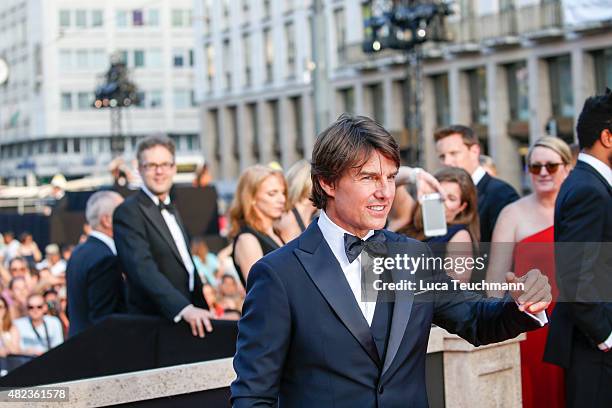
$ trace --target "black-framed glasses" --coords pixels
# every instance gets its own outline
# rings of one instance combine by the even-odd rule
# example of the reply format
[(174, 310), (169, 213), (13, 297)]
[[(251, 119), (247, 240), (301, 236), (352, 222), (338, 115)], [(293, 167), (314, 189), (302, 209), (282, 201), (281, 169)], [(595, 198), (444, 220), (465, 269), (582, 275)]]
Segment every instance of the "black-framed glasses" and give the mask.
[(161, 169), (163, 171), (168, 171), (174, 167), (175, 163), (173, 162), (163, 162), (161, 163), (145, 163), (141, 164), (142, 168), (147, 172), (156, 171), (157, 169)]
[(35, 310), (33, 309), (42, 310), (44, 307), (44, 305), (29, 305), (27, 306), (28, 310)]
[(548, 173), (552, 174), (556, 173), (559, 168), (559, 166), (564, 165), (564, 163), (549, 163), (551, 162), (543, 164), (537, 163), (528, 165), (528, 169), (530, 173), (534, 175), (539, 175), (541, 172), (541, 168), (545, 167)]

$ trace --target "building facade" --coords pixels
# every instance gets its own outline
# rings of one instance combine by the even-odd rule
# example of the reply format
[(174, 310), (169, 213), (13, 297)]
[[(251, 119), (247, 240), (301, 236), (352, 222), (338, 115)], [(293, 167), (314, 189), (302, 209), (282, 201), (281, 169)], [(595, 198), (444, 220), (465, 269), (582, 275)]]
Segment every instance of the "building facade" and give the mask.
[[(462, 0), (455, 3), (455, 14), (445, 21), (451, 42), (426, 44), (424, 48), (422, 122), (424, 136), (422, 165), (432, 170), (438, 166), (432, 135), (437, 127), (458, 123), (472, 126), (481, 138), (484, 151), (493, 157), (502, 177), (521, 189), (525, 154), (530, 142), (546, 134), (555, 134), (572, 142), (575, 122), (585, 98), (612, 83), (612, 35), (606, 11), (591, 10), (595, 18), (586, 18), (576, 11), (586, 2), (579, 0)], [(314, 23), (313, 0), (194, 0), (196, 83), (202, 126), (201, 143), (206, 157), (217, 177), (226, 180), (234, 179), (244, 167), (257, 162), (265, 163), (276, 160), (286, 167), (301, 158), (309, 158), (315, 134), (313, 92), (314, 85), (312, 28)], [(317, 40), (315, 45), (326, 57), (327, 96), (331, 121), (343, 112), (372, 116), (397, 137), (404, 152), (415, 146), (406, 124), (406, 89), (407, 57), (391, 50), (369, 55), (362, 52), (362, 42), (366, 36), (363, 20), (377, 11), (386, 1), (323, 0), (324, 41)]]
[(93, 1), (71, 0), (5, 0), (0, 3), (0, 57), (6, 61), (9, 68), (9, 80), (0, 86), (0, 176), (11, 183), (21, 184), (30, 174), (44, 180), (59, 172), (70, 178), (105, 172), (114, 155), (111, 151), (111, 110), (93, 108), (94, 90), (102, 81), (103, 74), (108, 70), (111, 56), (116, 55), (128, 64), (131, 80), (138, 86), (140, 103), (122, 110), (121, 133), (124, 137), (124, 158), (132, 160), (138, 139), (152, 133), (162, 133), (171, 136), (177, 143), (178, 162), (195, 163), (202, 160), (199, 142), (199, 121), (194, 95), (192, 0), (163, 0), (148, 2), (137, 0), (105, 0)]

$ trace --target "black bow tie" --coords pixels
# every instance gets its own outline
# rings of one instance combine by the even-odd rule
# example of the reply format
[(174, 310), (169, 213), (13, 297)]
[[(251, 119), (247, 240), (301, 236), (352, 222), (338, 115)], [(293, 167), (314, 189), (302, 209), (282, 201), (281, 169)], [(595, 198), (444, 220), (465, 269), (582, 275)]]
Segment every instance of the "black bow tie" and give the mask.
[(365, 241), (351, 234), (344, 234), (344, 244), (347, 257), (351, 264), (360, 254), (364, 250), (372, 256), (383, 256), (387, 254), (386, 246), (385, 244), (386, 238), (384, 234), (381, 230), (378, 230), (369, 238)]
[(166, 210), (170, 213), (174, 215), (175, 213), (175, 207), (171, 204), (173, 203), (166, 204), (160, 200), (158, 206), (160, 212), (165, 209)]

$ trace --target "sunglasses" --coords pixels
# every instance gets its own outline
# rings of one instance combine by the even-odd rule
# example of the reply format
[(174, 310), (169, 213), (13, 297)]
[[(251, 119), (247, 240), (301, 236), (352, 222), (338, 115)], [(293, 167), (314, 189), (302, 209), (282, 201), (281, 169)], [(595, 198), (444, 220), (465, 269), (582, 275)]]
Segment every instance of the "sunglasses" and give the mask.
[(528, 165), (528, 169), (530, 173), (534, 175), (539, 175), (541, 172), (541, 168), (545, 167), (548, 173), (552, 174), (556, 173), (559, 168), (559, 166), (564, 165), (564, 163), (546, 163), (544, 164), (532, 164)]
[(44, 308), (44, 305), (29, 305), (27, 306), (28, 310), (32, 310), (36, 309), (41, 310)]

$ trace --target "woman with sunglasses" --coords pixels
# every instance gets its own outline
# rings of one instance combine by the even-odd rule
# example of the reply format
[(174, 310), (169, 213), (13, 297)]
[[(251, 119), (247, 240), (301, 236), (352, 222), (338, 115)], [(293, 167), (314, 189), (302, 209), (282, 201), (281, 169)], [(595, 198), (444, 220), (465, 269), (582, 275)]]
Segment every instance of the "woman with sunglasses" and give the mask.
[[(512, 271), (519, 277), (535, 268), (539, 269), (547, 276), (552, 289), (553, 301), (548, 310), (550, 316), (558, 292), (555, 276), (554, 253), (554, 211), (555, 201), (563, 182), (570, 172), (572, 156), (570, 148), (562, 139), (546, 136), (537, 140), (529, 150), (526, 160), (533, 192), (503, 209), (495, 226), (492, 239), (491, 256), (487, 273), (487, 282), (504, 282), (507, 271)], [(563, 373), (561, 368), (542, 361), (548, 329), (544, 328), (527, 334), (527, 340), (520, 343), (521, 359), (523, 402), (524, 407), (553, 406), (558, 407), (565, 407), (564, 396)], [(503, 297), (504, 293), (490, 292), (489, 296)]]

